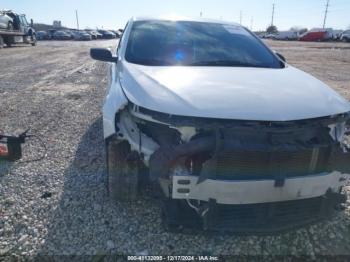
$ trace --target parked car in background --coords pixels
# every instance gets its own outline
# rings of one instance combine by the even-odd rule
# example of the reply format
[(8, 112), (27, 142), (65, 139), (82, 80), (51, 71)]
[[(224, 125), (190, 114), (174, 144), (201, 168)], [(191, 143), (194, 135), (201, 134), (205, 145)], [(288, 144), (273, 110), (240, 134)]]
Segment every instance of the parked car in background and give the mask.
[(69, 40), (71, 39), (71, 35), (66, 32), (62, 31), (57, 31), (53, 33), (53, 39), (58, 40)]
[(96, 40), (97, 39), (97, 35), (95, 34), (91, 31), (86, 31), (87, 34), (89, 34), (92, 40)]
[(89, 34), (90, 34), (92, 39), (96, 40), (97, 39), (101, 39), (103, 35), (97, 31), (95, 30), (84, 30)]
[(45, 31), (40, 31), (36, 32), (37, 41), (38, 40), (49, 40), (50, 38), (49, 34)]
[(333, 38), (332, 36), (333, 40), (340, 40), (341, 36), (342, 36), (343, 30), (333, 30)]
[(0, 11), (0, 29), (14, 30), (14, 23), (13, 18), (8, 15), (7, 12), (9, 11)]
[(299, 39), (301, 41), (323, 41), (327, 39), (327, 34), (328, 36), (327, 30), (321, 29), (313, 29), (301, 35)]
[(54, 33), (59, 30), (54, 29), (50, 29), (48, 30), (47, 31), (48, 35), (50, 39), (54, 39)]
[(116, 38), (120, 38), (121, 37), (121, 33), (120, 32), (115, 30), (112, 30), (110, 31), (116, 35)]
[(98, 30), (99, 33), (102, 34), (102, 38), (105, 39), (112, 39), (116, 38), (116, 36), (113, 32), (106, 30)]
[(325, 28), (324, 31), (325, 29), (326, 33), (324, 41), (334, 40), (335, 33), (333, 29), (334, 28)]
[(84, 31), (76, 31), (74, 36), (74, 40), (87, 41), (91, 40), (92, 38), (90, 34)]
[(263, 38), (268, 39), (273, 39), (275, 36), (275, 34), (267, 33), (263, 36)]
[(116, 37), (119, 38), (121, 38), (122, 34), (122, 32), (117, 31), (116, 33)]
[(65, 30), (64, 32), (68, 34), (69, 35), (71, 40), (75, 39), (75, 37), (76, 31), (72, 30)]
[(343, 32), (340, 37), (340, 40), (344, 42), (350, 42), (350, 30), (347, 30)]
[(299, 37), (299, 33), (296, 31), (281, 31), (277, 33), (276, 33), (273, 38), (273, 39), (280, 40), (297, 40)]

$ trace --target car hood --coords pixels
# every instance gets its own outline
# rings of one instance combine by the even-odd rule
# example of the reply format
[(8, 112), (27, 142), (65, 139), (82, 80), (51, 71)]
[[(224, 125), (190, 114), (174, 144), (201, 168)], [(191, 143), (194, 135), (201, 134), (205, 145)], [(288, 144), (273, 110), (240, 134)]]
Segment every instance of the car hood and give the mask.
[(142, 66), (123, 61), (117, 66), (120, 66), (120, 81), (127, 98), (134, 104), (148, 109), (173, 115), (228, 119), (267, 121), (287, 121), (316, 118), (350, 112), (350, 103), (322, 82), (302, 71), (291, 66), (281, 69), (257, 68), (227, 67), (157, 66)]

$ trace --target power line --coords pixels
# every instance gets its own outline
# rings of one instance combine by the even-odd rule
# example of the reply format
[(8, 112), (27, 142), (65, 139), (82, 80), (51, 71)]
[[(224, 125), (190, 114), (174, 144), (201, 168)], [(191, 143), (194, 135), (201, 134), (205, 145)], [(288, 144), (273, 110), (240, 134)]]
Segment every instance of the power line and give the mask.
[(330, 0), (327, 0), (326, 8), (325, 11), (323, 25), (323, 30), (325, 28), (326, 24), (327, 17), (328, 13), (329, 4)]
[(79, 31), (79, 23), (78, 12), (79, 11), (75, 10), (76, 16), (77, 28)]

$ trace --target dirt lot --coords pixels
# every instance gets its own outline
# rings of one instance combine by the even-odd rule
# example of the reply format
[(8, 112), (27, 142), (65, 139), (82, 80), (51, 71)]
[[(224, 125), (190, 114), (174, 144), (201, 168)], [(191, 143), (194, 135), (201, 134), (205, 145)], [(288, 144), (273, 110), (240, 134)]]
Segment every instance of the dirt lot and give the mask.
[(301, 42), (275, 41), (267, 41), (271, 48), (284, 55), (290, 64), (309, 73), (323, 81), (336, 90), (348, 99), (350, 99), (350, 43), (323, 43)]
[[(88, 53), (90, 47), (95, 46), (107, 47), (116, 45), (116, 41), (95, 41), (91, 42), (40, 42), (37, 47), (24, 46), (0, 50), (0, 129), (10, 133), (18, 133), (30, 127), (32, 133), (40, 135), (47, 145), (47, 156), (44, 160), (33, 162), (23, 162), (12, 165), (0, 162), (0, 261), (2, 255), (85, 255), (124, 254), (197, 254), (300, 255), (335, 254), (350, 255), (350, 202), (348, 201), (346, 210), (330, 220), (292, 232), (271, 236), (259, 237), (255, 236), (193, 235), (166, 233), (161, 226), (159, 203), (145, 191), (138, 202), (132, 205), (113, 204), (108, 201), (106, 189), (106, 175), (102, 134), (101, 107), (105, 93), (107, 65), (90, 59)], [(285, 56), (290, 64), (294, 65), (316, 76), (350, 99), (350, 44), (342, 43), (308, 43), (267, 41), (271, 47)], [(41, 155), (42, 149), (38, 141), (32, 140), (24, 147), (25, 160), (32, 160)]]

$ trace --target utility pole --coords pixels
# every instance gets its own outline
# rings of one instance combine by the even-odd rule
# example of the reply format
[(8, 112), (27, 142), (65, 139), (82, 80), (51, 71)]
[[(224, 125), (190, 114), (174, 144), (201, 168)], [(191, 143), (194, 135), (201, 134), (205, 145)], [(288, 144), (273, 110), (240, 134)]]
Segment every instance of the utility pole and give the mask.
[(326, 8), (325, 11), (323, 25), (323, 30), (325, 28), (326, 24), (327, 17), (329, 10), (328, 12), (329, 4), (330, 0), (327, 0)]
[(203, 12), (201, 10), (200, 15), (201, 18), (203, 16)]
[(273, 5), (272, 12), (271, 25), (272, 27), (274, 25), (274, 21), (275, 7), (275, 2)]
[(79, 23), (78, 12), (79, 11), (75, 10), (76, 16), (77, 28), (79, 31)]
[(250, 28), (251, 32), (253, 29), (253, 22), (254, 20), (252, 16), (251, 18), (251, 23)]
[(242, 11), (240, 11), (240, 24), (242, 24), (242, 22), (243, 16)]

